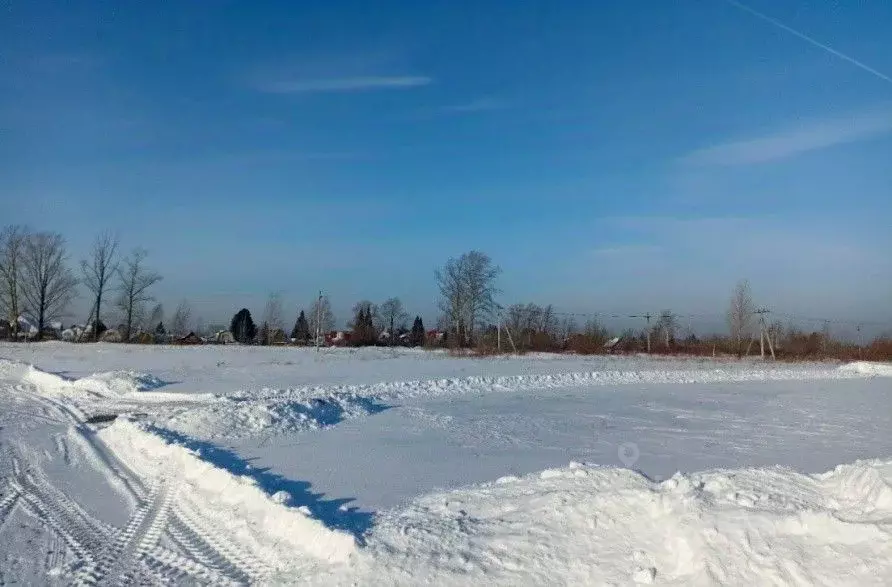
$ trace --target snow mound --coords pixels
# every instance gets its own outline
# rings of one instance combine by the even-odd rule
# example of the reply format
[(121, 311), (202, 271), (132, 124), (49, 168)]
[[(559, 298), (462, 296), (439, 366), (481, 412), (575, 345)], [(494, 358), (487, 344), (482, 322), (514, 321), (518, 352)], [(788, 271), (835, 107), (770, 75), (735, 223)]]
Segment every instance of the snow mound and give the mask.
[(355, 565), (349, 569), (330, 569), (311, 579), (316, 584), (577, 584), (769, 584), (880, 585), (892, 575), (892, 537), (890, 533), (892, 462), (869, 461), (845, 465), (822, 475), (804, 475), (782, 468), (713, 471), (678, 475), (658, 484), (630, 470), (575, 465), (534, 475), (421, 497), (406, 508), (382, 513)]
[[(606, 370), (586, 372), (487, 377), (477, 376), (416, 381), (388, 382), (369, 385), (347, 385), (325, 389), (330, 394), (350, 394), (363, 397), (375, 397), (384, 400), (457, 395), (486, 391), (511, 392), (538, 389), (636, 384), (685, 384), (838, 379), (863, 377), (864, 373), (816, 365), (794, 366), (775, 364), (752, 365), (748, 364), (707, 369), (665, 370)], [(318, 392), (324, 388), (283, 389), (279, 394)]]
[(351, 394), (325, 394), (318, 396), (295, 396), (291, 394), (281, 398), (261, 398), (249, 396), (216, 396), (214, 401), (177, 411), (166, 419), (161, 420), (162, 426), (190, 436), (205, 438), (236, 438), (253, 437), (264, 434), (283, 434), (320, 429), (335, 425), (344, 420), (368, 415), (382, 411), (385, 407), (371, 398), (358, 397)]
[(841, 366), (839, 370), (843, 372), (852, 373), (863, 375), (885, 377), (892, 377), (892, 364), (886, 363), (863, 361), (858, 361)]
[(274, 572), (290, 572), (306, 565), (308, 556), (321, 562), (336, 563), (345, 561), (356, 549), (355, 540), (351, 534), (330, 529), (298, 509), (284, 505), (284, 496), (269, 495), (259, 488), (254, 479), (235, 475), (204, 460), (194, 452), (178, 444), (168, 442), (145, 425), (125, 418), (96, 433), (123, 463), (145, 480), (168, 485), (176, 506), (200, 519), (196, 524), (203, 526), (206, 534), (224, 533), (227, 538), (236, 542)]
[(103, 373), (97, 373), (75, 381), (74, 386), (80, 389), (91, 391), (100, 395), (114, 396), (151, 391), (164, 386), (165, 382), (150, 374), (131, 371), (112, 371)]
[(478, 393), (505, 393), (556, 388), (665, 383), (683, 384), (864, 378), (865, 374), (855, 371), (846, 371), (825, 365), (788, 366), (779, 364), (765, 365), (745, 364), (708, 369), (668, 370), (609, 370), (589, 372), (487, 377), (477, 376), (355, 385), (307, 386), (293, 388), (248, 390), (216, 396), (213, 401), (157, 419), (160, 425), (198, 438), (242, 438), (264, 434), (275, 435), (328, 427), (343, 420), (381, 412), (391, 403), (414, 398), (430, 398)]
[(129, 394), (151, 391), (164, 386), (165, 382), (152, 375), (133, 371), (114, 371), (94, 374), (78, 379), (68, 379), (60, 375), (44, 371), (34, 366), (30, 366), (23, 380), (36, 386), (42, 391), (75, 397), (117, 397)]

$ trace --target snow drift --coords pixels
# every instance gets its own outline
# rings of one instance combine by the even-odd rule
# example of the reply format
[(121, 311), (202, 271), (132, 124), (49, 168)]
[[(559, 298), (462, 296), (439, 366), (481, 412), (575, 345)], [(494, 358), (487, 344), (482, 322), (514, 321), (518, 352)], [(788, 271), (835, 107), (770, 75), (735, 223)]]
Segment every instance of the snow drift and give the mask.
[(892, 377), (892, 364), (888, 363), (884, 363), (863, 361), (857, 361), (840, 367), (841, 371), (856, 373), (862, 375), (884, 377)]
[(480, 376), (387, 382), (358, 385), (310, 386), (275, 389), (244, 390), (216, 396), (217, 401), (193, 406), (187, 411), (178, 411), (167, 418), (159, 417), (159, 424), (188, 435), (204, 438), (235, 438), (289, 433), (326, 427), (342, 420), (374, 414), (397, 402), (410, 399), (458, 396), (476, 393), (506, 393), (574, 387), (611, 386), (642, 384), (698, 384), (743, 382), (851, 379), (863, 378), (869, 374), (855, 369), (841, 369), (833, 365), (743, 364), (717, 367), (676, 370), (617, 370), (490, 377)]
[(208, 524), (242, 546), (273, 572), (294, 570), (294, 565), (304, 561), (301, 553), (317, 558), (320, 562), (337, 563), (345, 560), (356, 550), (353, 535), (329, 529), (299, 509), (284, 505), (280, 496), (270, 496), (260, 489), (252, 478), (236, 476), (204, 460), (200, 456), (180, 445), (168, 442), (141, 423), (120, 419), (112, 425), (98, 432), (100, 439), (113, 451), (115, 455), (141, 478), (170, 485), (178, 507), (186, 511), (193, 511)]
[(811, 476), (780, 468), (713, 471), (678, 475), (658, 484), (630, 470), (576, 465), (519, 478), (507, 477), (493, 483), (422, 497), (408, 507), (383, 513), (368, 539), (368, 549), (360, 552), (351, 568), (330, 570), (313, 578), (316, 584), (501, 584), (622, 585), (636, 583), (712, 585), (717, 584), (883, 585), (892, 574), (892, 461), (867, 461), (841, 466), (828, 473)]
[(153, 375), (132, 371), (116, 371), (97, 373), (78, 379), (68, 379), (60, 375), (44, 371), (31, 365), (24, 378), (24, 382), (34, 384), (42, 390), (47, 392), (70, 396), (104, 397), (111, 398), (132, 394), (150, 391), (163, 387), (165, 383)]

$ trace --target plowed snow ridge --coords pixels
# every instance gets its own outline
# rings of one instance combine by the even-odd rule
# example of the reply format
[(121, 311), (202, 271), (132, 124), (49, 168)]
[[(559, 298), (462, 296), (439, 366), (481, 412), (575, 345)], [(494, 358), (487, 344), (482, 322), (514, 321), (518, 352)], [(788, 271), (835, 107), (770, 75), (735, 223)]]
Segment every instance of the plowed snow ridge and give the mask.
[(376, 409), (368, 400), (379, 402), (378, 407), (390, 402), (413, 398), (455, 396), (476, 393), (501, 393), (574, 387), (617, 386), (636, 384), (696, 384), (771, 381), (853, 379), (879, 375), (892, 376), (892, 366), (888, 371), (870, 369), (875, 364), (862, 363), (860, 367), (820, 365), (803, 367), (787, 365), (765, 366), (743, 365), (738, 367), (663, 371), (653, 370), (627, 371), (605, 371), (493, 377), (478, 376), (402, 382), (386, 382), (363, 385), (313, 386), (278, 389), (247, 390), (217, 396), (218, 401), (173, 414), (165, 421), (159, 419), (159, 424), (193, 436), (232, 438), (291, 432), (325, 426), (324, 412), (333, 408), (341, 411), (340, 418), (363, 417)]
[(473, 584), (506, 585), (533, 584), (590, 585), (647, 583), (709, 585), (885, 585), (892, 572), (892, 461), (874, 460), (845, 465), (820, 475), (803, 475), (785, 468), (722, 470), (677, 475), (657, 484), (630, 470), (573, 464), (520, 478), (508, 477), (486, 484), (421, 497), (407, 507), (382, 513), (355, 565), (315, 576), (305, 582), (322, 585), (462, 585)]
[(413, 398), (454, 396), (476, 393), (501, 393), (574, 387), (615, 386), (638, 384), (697, 384), (772, 381), (850, 379), (878, 376), (892, 377), (892, 365), (878, 363), (859, 362), (840, 366), (817, 364), (801, 365), (744, 363), (719, 367), (672, 370), (607, 370), (588, 372), (486, 377), (482, 376), (374, 383), (361, 385), (305, 386), (276, 389), (243, 390), (217, 394), (190, 394), (152, 391), (164, 383), (152, 374), (129, 371), (115, 371), (95, 374), (76, 380), (68, 380), (30, 365), (24, 379), (48, 392), (57, 394), (93, 413), (146, 411), (158, 425), (192, 436), (203, 438), (234, 438), (289, 433), (325, 427), (346, 419), (365, 416), (380, 410), (389, 403)]
[[(166, 440), (165, 432), (150, 424), (122, 417), (95, 435), (131, 472), (142, 503), (122, 531), (101, 523), (39, 474), (39, 463), (12, 461), (11, 491), (0, 503), (0, 518), (21, 505), (54, 529), (81, 561), (85, 581), (140, 582), (142, 573), (154, 569), (156, 581), (195, 578), (216, 582), (300, 583), (332, 585), (599, 584), (613, 583), (883, 585), (892, 574), (892, 460), (859, 461), (819, 475), (803, 475), (787, 468), (740, 469), (678, 474), (660, 484), (630, 470), (577, 464), (417, 498), (407, 506), (380, 513), (362, 549), (350, 534), (328, 528), (319, 521), (274, 500), (250, 478), (233, 475), (185, 447)], [(892, 376), (892, 366), (857, 362), (840, 368), (819, 366), (752, 367), (664, 371), (607, 371), (526, 376), (450, 378), (422, 381), (250, 391), (179, 401), (175, 409), (181, 425), (210, 408), (223, 426), (241, 425), (239, 410), (279, 408), (284, 418), (299, 404), (313, 409), (298, 412), (307, 426), (320, 424), (332, 410), (345, 417), (374, 410), (373, 400), (602, 385), (839, 379)], [(52, 399), (43, 398), (55, 416), (81, 427), (81, 409), (135, 405), (160, 380), (129, 371), (98, 374), (75, 381), (0, 361), (0, 376), (27, 380)], [(175, 554), (157, 544), (167, 523), (171, 539), (184, 552)], [(160, 395), (155, 419), (174, 421)], [(277, 429), (281, 421), (248, 421), (256, 430)], [(11, 396), (33, 394), (14, 385), (4, 389)]]
[[(263, 563), (246, 563), (250, 566), (267, 566), (279, 570), (286, 569), (296, 561), (295, 553), (302, 553), (330, 562), (344, 561), (355, 549), (355, 541), (352, 535), (326, 528), (322, 523), (309, 517), (299, 510), (274, 502), (250, 477), (238, 477), (205, 461), (185, 447), (169, 443), (149, 430), (145, 424), (124, 420), (119, 420), (98, 433), (101, 440), (114, 451), (115, 455), (143, 479), (152, 479), (165, 473), (176, 481), (178, 507), (188, 504), (201, 511), (203, 517), (216, 521), (229, 537)], [(204, 536), (214, 536), (215, 532), (200, 532)]]

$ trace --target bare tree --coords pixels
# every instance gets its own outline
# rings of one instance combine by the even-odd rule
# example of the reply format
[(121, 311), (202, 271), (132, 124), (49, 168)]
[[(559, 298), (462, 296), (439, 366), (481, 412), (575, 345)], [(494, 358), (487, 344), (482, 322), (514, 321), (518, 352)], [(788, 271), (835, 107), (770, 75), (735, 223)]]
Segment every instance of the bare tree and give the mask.
[(188, 334), (191, 317), (191, 306), (187, 300), (182, 300), (177, 307), (172, 317), (170, 325), (170, 333), (175, 336), (183, 336)]
[(204, 337), (213, 333), (207, 331), (208, 329), (207, 324), (203, 316), (198, 315), (196, 318), (194, 324), (194, 333), (200, 337)]
[(160, 302), (153, 307), (151, 311), (145, 314), (145, 319), (141, 321), (141, 327), (144, 332), (152, 332), (157, 328), (159, 324), (163, 323), (164, 315), (163, 305)]
[(657, 322), (654, 327), (654, 332), (663, 336), (665, 342), (665, 346), (669, 349), (671, 340), (675, 339), (678, 328), (678, 323), (675, 315), (669, 310), (663, 310)]
[[(489, 256), (479, 251), (472, 251), (465, 254), (466, 260), (465, 264), (467, 293), (468, 331), (469, 335), (473, 338), (477, 321), (491, 317), (496, 305), (494, 297), (499, 291), (495, 286), (495, 281), (502, 270), (497, 266), (493, 265)], [(469, 344), (473, 341), (469, 339)]]
[(4, 228), (0, 236), (0, 310), (4, 319), (8, 320), (14, 339), (18, 334), (18, 317), (23, 312), (21, 292), (24, 248), (27, 232), (23, 226), (12, 225)]
[(472, 344), (476, 325), (484, 319), (491, 316), (496, 307), (494, 298), (498, 291), (494, 282), (502, 270), (493, 264), (489, 256), (479, 251), (471, 251), (456, 259), (449, 259), (442, 269), (436, 270), (436, 276), (441, 295), (440, 308), (451, 322), (458, 338), (466, 344)]
[(24, 245), (22, 283), (21, 291), (27, 315), (38, 325), (38, 340), (42, 338), (44, 328), (50, 321), (60, 318), (75, 295), (78, 282), (66, 264), (67, 258), (64, 239), (58, 233), (37, 233), (27, 236)]
[(539, 328), (541, 332), (542, 332), (553, 338), (558, 338), (559, 330), (558, 320), (554, 310), (553, 305), (550, 304), (541, 308)]
[(560, 335), (561, 341), (565, 342), (570, 336), (578, 332), (578, 326), (574, 317), (567, 317), (561, 322), (559, 331)]
[(99, 325), (101, 321), (101, 307), (104, 293), (117, 269), (116, 253), (118, 246), (118, 239), (109, 232), (104, 232), (97, 237), (92, 247), (90, 260), (81, 260), (81, 267), (84, 277), (83, 282), (92, 294), (94, 301), (92, 313), (93, 313), (94, 326), (92, 330), (94, 340), (98, 341), (100, 333)]
[(144, 262), (147, 252), (143, 249), (138, 248), (133, 250), (130, 256), (124, 259), (118, 269), (118, 273), (120, 280), (118, 287), (119, 296), (117, 302), (118, 307), (123, 311), (125, 316), (124, 329), (124, 341), (130, 341), (133, 325), (139, 322), (139, 317), (143, 314), (145, 303), (155, 300), (148, 292), (149, 288), (163, 278), (159, 274), (144, 267)]
[(319, 337), (334, 329), (335, 323), (335, 318), (331, 309), (331, 305), (327, 296), (321, 295), (310, 304), (310, 310), (307, 315), (311, 332), (314, 336)]
[(738, 357), (742, 355), (744, 339), (750, 336), (754, 312), (755, 310), (752, 299), (749, 282), (746, 280), (741, 280), (735, 287), (730, 303), (727, 315), (730, 333)]
[(440, 329), (452, 332), (449, 338), (451, 344), (461, 345), (465, 339), (464, 333), (465, 329), (464, 323), (466, 312), (466, 289), (463, 277), (465, 273), (465, 261), (464, 256), (457, 259), (449, 259), (442, 269), (436, 270), (435, 274), (440, 292), (441, 298), (439, 305), (442, 312)]
[(265, 339), (264, 344), (271, 344), (271, 339), (275, 330), (284, 330), (284, 324), (281, 297), (279, 293), (270, 293), (268, 297), (264, 311), (263, 322), (266, 327), (264, 331)]
[(403, 307), (401, 300), (397, 297), (392, 297), (383, 302), (379, 308), (379, 313), (382, 321), (389, 334), (389, 341), (391, 345), (395, 343), (397, 339), (396, 330), (405, 327), (408, 316)]
[(551, 305), (544, 308), (534, 303), (510, 305), (505, 312), (505, 326), (511, 333), (518, 345), (529, 349), (533, 342), (533, 336), (539, 333), (548, 333), (546, 328), (553, 320), (553, 311)]

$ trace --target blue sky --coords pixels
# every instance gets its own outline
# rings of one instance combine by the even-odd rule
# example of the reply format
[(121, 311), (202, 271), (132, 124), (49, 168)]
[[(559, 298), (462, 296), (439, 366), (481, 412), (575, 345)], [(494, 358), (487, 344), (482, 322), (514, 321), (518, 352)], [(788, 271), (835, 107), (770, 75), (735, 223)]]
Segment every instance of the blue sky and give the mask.
[(795, 0), (752, 0), (746, 6), (792, 29), (784, 29), (727, 0), (512, 2), (276, 2), (66, 3), (12, 0), (0, 17), (0, 218), (66, 234), (75, 261), (100, 229), (117, 230), (125, 248), (142, 245), (165, 278), (156, 293), (170, 310), (183, 297), (207, 320), (227, 318), (243, 304), (260, 313), (267, 292), (278, 290), (295, 310), (321, 288), (330, 293), (340, 319), (356, 299), (401, 296), (411, 312), (435, 318), (434, 268), (450, 257), (475, 248), (488, 252), (503, 269), (503, 302), (535, 301), (578, 312), (634, 312), (671, 308), (679, 312), (722, 313), (736, 279), (749, 278), (758, 301), (780, 311), (845, 319), (888, 319), (892, 289), (890, 221), (892, 184), (892, 3), (877, 1), (853, 3)]

